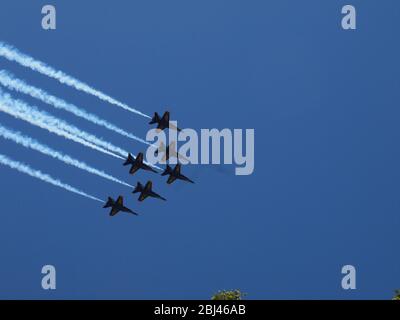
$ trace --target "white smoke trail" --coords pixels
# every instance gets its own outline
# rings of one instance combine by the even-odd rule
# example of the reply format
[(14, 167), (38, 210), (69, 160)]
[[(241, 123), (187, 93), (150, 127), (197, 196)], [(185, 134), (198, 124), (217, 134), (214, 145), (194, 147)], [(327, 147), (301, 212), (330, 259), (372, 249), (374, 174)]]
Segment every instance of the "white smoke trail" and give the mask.
[(71, 113), (79, 117), (89, 121), (95, 124), (106, 128), (124, 136), (151, 146), (150, 143), (130, 133), (129, 133), (113, 124), (93, 114), (87, 112), (78, 107), (52, 95), (41, 89), (30, 85), (23, 81), (17, 78), (13, 75), (5, 70), (0, 70), (0, 84), (9, 89), (12, 90), (29, 95), (34, 98), (38, 99), (58, 109), (61, 109)]
[(76, 142), (98, 151), (112, 156), (120, 159), (124, 159), (124, 158), (89, 142), (81, 138), (75, 136), (65, 131), (49, 125), (43, 123), (27, 114), (14, 109), (12, 105), (11, 106), (4, 103), (0, 96), (0, 110), (18, 119), (23, 120), (31, 124), (39, 127), (55, 134)]
[(0, 41), (0, 55), (9, 60), (16, 62), (25, 67), (57, 80), (61, 83), (73, 87), (78, 90), (97, 97), (98, 98), (109, 103), (120, 107), (126, 110), (137, 114), (150, 119), (151, 117), (137, 110), (132, 108), (125, 104), (97, 90), (83, 82), (68, 75), (61, 71), (57, 70), (50, 66), (27, 55), (22, 53), (17, 49)]
[(109, 180), (129, 187), (133, 187), (133, 186), (110, 175), (102, 171), (92, 167), (83, 162), (73, 158), (68, 155), (64, 154), (49, 147), (41, 143), (36, 140), (29, 137), (23, 135), (19, 132), (11, 130), (5, 127), (0, 124), (0, 136), (4, 138), (12, 141), (27, 148), (34, 150), (70, 165), (71, 165), (80, 169)]
[[(9, 94), (5, 93), (0, 88), (0, 100), (2, 103), (1, 110), (8, 113), (12, 112), (13, 115), (17, 114), (25, 118), (45, 126), (48, 131), (48, 128), (55, 128), (87, 142), (100, 148), (122, 158), (127, 156), (128, 152), (116, 146), (82, 130), (70, 124), (43, 111), (40, 111), (35, 107), (30, 106), (21, 100), (13, 99)], [(6, 108), (9, 111), (5, 111)]]
[(33, 169), (27, 165), (11, 159), (4, 155), (0, 154), (0, 164), (7, 166), (20, 172), (36, 178), (53, 185), (62, 188), (66, 190), (96, 201), (103, 202), (102, 200), (96, 197), (90, 195), (71, 186), (51, 177), (50, 175), (41, 172), (41, 171)]

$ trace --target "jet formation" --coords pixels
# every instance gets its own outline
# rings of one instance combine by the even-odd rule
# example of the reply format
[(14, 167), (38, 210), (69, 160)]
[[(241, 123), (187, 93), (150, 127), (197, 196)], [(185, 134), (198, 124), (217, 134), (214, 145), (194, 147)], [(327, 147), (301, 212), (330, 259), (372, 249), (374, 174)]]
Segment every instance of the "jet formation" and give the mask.
[[(158, 172), (152, 164), (147, 164), (144, 160), (144, 154), (140, 151), (135, 158), (130, 152), (122, 166), (130, 166), (129, 174), (134, 175), (137, 171), (142, 170), (158, 174)], [(150, 197), (166, 201), (165, 198), (153, 191), (153, 184), (150, 179), (144, 186), (138, 181), (132, 193), (140, 193), (138, 200), (141, 202)], [(135, 215), (139, 214), (124, 206), (123, 196), (119, 196), (116, 201), (111, 197), (109, 197), (103, 208), (111, 208), (109, 215), (114, 216), (121, 211)], [(181, 164), (178, 163), (174, 168), (170, 167), (167, 163), (166, 169), (161, 174), (161, 176), (169, 176), (167, 180), (167, 184), (171, 184), (176, 180), (180, 180), (191, 183), (195, 183), (193, 181), (181, 173)], [(157, 124), (156, 130), (164, 130), (168, 128), (172, 130), (180, 131), (182, 130), (170, 123), (170, 114), (167, 110), (161, 118), (157, 112), (155, 112), (153, 117), (149, 124)], [(173, 142), (166, 147), (162, 142), (156, 151), (156, 155), (160, 152), (164, 153), (162, 160), (162, 162), (169, 160), (170, 157), (174, 157), (178, 159), (187, 159), (175, 151), (175, 142)]]

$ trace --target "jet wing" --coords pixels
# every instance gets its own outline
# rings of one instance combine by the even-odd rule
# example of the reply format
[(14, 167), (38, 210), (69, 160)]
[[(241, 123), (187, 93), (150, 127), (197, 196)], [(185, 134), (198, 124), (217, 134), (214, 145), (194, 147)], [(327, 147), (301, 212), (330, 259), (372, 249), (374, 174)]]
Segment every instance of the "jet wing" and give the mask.
[(128, 208), (124, 207), (122, 210), (122, 211), (136, 215), (139, 215), (137, 213)]
[(138, 171), (140, 167), (138, 166), (132, 166), (129, 172), (131, 174), (133, 174)]
[(143, 162), (143, 153), (139, 153), (136, 158), (137, 161), (142, 162)]
[(182, 175), (179, 177), (183, 180), (194, 184), (194, 181), (193, 181), (187, 177), (183, 175)]
[(161, 121), (165, 122), (169, 124), (170, 115), (168, 111), (166, 111), (163, 116), (161, 120)]
[(175, 176), (171, 175), (170, 175), (167, 181), (167, 184), (172, 184), (177, 178)]
[(148, 181), (145, 186), (144, 191), (147, 192), (152, 190), (152, 182), (150, 181)]
[(116, 208), (112, 208), (112, 210), (110, 212), (110, 216), (114, 216), (120, 211)]
[(156, 173), (158, 172), (148, 165), (144, 164), (143, 164), (143, 169), (154, 172), (155, 173)]
[(176, 174), (180, 174), (181, 172), (181, 165), (179, 164), (177, 164), (174, 169), (174, 173)]
[(119, 196), (116, 203), (121, 206), (123, 206), (123, 200), (122, 196)]
[(141, 201), (145, 200), (148, 196), (149, 195), (142, 192), (141, 195), (140, 195), (138, 200)]

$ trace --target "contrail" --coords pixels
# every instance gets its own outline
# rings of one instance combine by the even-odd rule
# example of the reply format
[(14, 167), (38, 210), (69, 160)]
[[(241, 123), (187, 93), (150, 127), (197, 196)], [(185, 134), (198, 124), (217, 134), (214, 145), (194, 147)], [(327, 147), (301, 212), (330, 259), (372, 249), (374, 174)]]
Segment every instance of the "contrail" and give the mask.
[(57, 70), (50, 66), (27, 55), (22, 53), (17, 49), (1, 41), (0, 42), (0, 55), (11, 61), (16, 62), (25, 67), (57, 80), (61, 83), (73, 87), (78, 90), (97, 97), (98, 98), (109, 103), (120, 107), (126, 110), (137, 114), (150, 119), (151, 117), (137, 110), (132, 108), (125, 104), (97, 90), (83, 82), (74, 78), (59, 70)]
[[(114, 145), (71, 125), (66, 122), (51, 115), (43, 111), (40, 111), (35, 107), (30, 106), (23, 101), (14, 99), (0, 88), (0, 110), (19, 119), (23, 120), (31, 124), (68, 139), (84, 145), (88, 147), (120, 159), (126, 159), (128, 152)], [(162, 170), (156, 165), (147, 162), (146, 163), (154, 168)]]
[(83, 162), (73, 158), (68, 155), (64, 154), (49, 147), (27, 136), (22, 135), (20, 132), (14, 131), (5, 127), (0, 124), (0, 136), (4, 138), (12, 141), (27, 148), (34, 150), (70, 165), (71, 165), (80, 169), (109, 180), (129, 187), (133, 187), (133, 186), (114, 177), (102, 171), (92, 167)]
[(26, 118), (46, 126), (46, 128), (55, 128), (70, 134), (92, 144), (102, 148), (122, 157), (127, 157), (128, 152), (116, 146), (82, 130), (70, 124), (43, 111), (40, 111), (35, 107), (30, 106), (21, 100), (13, 99), (9, 94), (5, 93), (0, 89), (0, 101), (3, 103), (2, 110), (7, 109), (14, 114), (24, 115)]
[(12, 103), (11, 105), (6, 103), (0, 94), (0, 111), (2, 111), (21, 120), (23, 120), (31, 124), (39, 127), (55, 134), (76, 142), (98, 151), (112, 156), (120, 159), (124, 159), (124, 158), (109, 151), (98, 146), (83, 139), (63, 130), (51, 125), (44, 123), (39, 119), (36, 118), (30, 114), (18, 109)]
[(78, 194), (85, 197), (96, 201), (103, 202), (102, 200), (96, 197), (90, 195), (71, 186), (51, 177), (50, 175), (41, 172), (41, 171), (33, 169), (27, 165), (11, 159), (4, 155), (0, 154), (0, 164), (2, 164), (18, 171), (26, 174), (32, 177), (34, 177), (43, 181), (59, 187), (71, 192)]
[(34, 98), (38, 99), (47, 104), (51, 105), (56, 108), (64, 110), (93, 123), (97, 125), (102, 126), (121, 135), (140, 142), (148, 145), (152, 145), (150, 143), (132, 134), (101, 118), (82, 109), (59, 98), (49, 94), (45, 91), (39, 88), (37, 88), (28, 84), (24, 81), (17, 78), (13, 75), (5, 70), (0, 70), (0, 84), (9, 89), (12, 90), (29, 95)]

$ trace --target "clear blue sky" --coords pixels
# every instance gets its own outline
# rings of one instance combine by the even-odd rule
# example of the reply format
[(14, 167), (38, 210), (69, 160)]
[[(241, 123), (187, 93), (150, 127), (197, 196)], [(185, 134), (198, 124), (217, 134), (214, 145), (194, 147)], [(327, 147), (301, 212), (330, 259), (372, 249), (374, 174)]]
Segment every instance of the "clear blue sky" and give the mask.
[[(186, 172), (196, 183), (167, 186), (163, 178), (143, 173), (131, 177), (118, 160), (73, 143), (0, 113), (0, 122), (132, 183), (153, 177), (155, 190), (169, 199), (166, 203), (154, 199), (139, 204), (127, 188), (67, 166), (40, 154), (0, 139), (1, 153), (28, 164), (99, 197), (124, 195), (128, 205), (143, 214), (138, 217), (122, 215), (111, 218), (99, 204), (1, 166), (0, 281), (0, 298), (133, 298), (206, 299), (219, 289), (240, 289), (253, 299), (280, 298), (333, 298), (344, 299), (371, 298), (388, 299), (400, 284), (400, 259), (398, 250), (400, 203), (399, 57), (400, 3), (394, 0), (376, 1), (350, 1), (358, 10), (357, 31), (345, 32), (340, 27), (341, 7), (349, 2), (312, 0), (294, 1), (214, 1), (48, 1), (57, 7), (57, 31), (43, 31), (40, 26), (42, 1), (3, 0), (0, 6), (0, 39), (147, 113), (169, 109), (181, 127), (202, 128), (254, 128), (256, 132), (256, 167), (253, 176), (236, 177), (232, 166), (206, 166), (186, 168)], [(114, 122), (142, 138), (148, 127), (146, 120), (0, 58), (0, 66), (32, 84)], [(143, 149), (143, 145), (124, 138), (25, 96), (18, 97), (135, 153)], [(357, 291), (341, 290), (341, 266), (352, 263), (357, 269)], [(57, 291), (41, 290), (41, 267), (50, 263), (57, 268)]]

